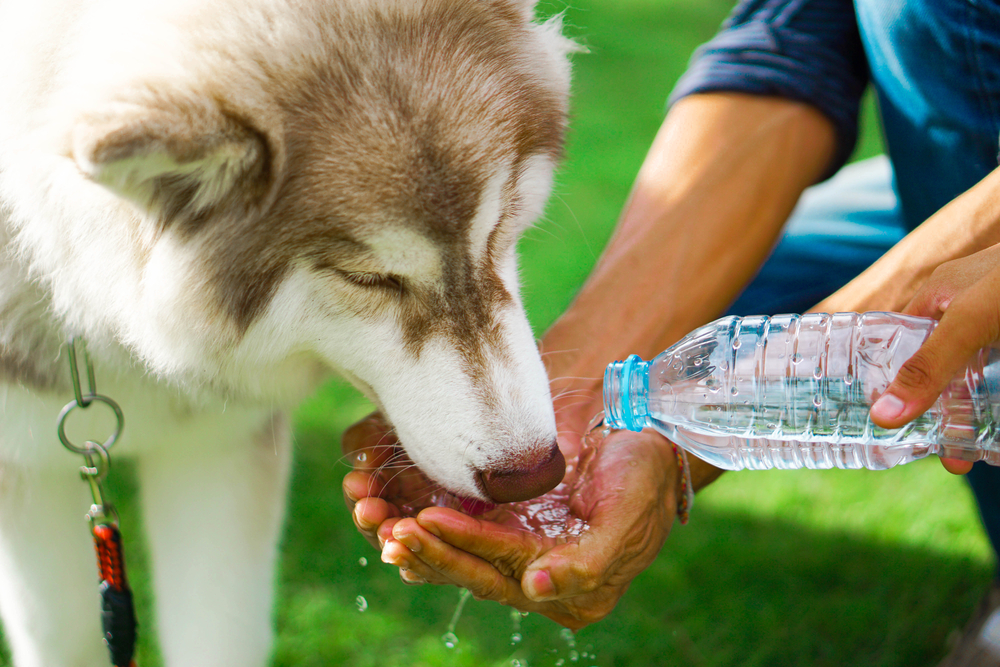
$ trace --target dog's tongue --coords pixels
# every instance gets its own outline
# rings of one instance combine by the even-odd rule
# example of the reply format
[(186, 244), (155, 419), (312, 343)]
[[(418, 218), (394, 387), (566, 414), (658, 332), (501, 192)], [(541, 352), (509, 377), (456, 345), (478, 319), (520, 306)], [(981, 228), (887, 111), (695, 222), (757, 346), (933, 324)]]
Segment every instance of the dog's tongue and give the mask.
[(470, 498), (461, 498), (461, 507), (464, 512), (473, 516), (483, 514), (495, 508), (496, 505), (476, 499)]

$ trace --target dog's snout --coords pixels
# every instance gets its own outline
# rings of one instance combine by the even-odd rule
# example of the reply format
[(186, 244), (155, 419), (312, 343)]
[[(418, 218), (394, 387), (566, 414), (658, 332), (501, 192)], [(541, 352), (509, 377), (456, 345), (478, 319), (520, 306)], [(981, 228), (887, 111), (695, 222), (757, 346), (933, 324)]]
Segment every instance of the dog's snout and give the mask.
[(529, 460), (522, 465), (511, 468), (480, 471), (479, 475), (486, 494), (495, 503), (517, 502), (537, 497), (549, 491), (561, 482), (565, 472), (565, 459), (554, 441), (549, 450), (544, 452), (533, 461)]

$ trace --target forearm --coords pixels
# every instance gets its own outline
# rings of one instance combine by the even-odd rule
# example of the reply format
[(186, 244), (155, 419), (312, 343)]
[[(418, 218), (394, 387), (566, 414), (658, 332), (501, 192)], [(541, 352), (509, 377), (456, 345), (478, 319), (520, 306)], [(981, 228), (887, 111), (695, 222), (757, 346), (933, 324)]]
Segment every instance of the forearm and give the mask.
[(805, 105), (778, 99), (729, 94), (688, 96), (672, 109), (647, 156), (614, 236), (573, 304), (542, 340), (561, 422), (581, 431), (599, 404), (601, 376), (607, 363), (633, 353), (650, 358), (699, 325), (717, 316), (750, 280), (769, 253), (800, 193), (823, 173), (834, 151), (833, 128), (823, 115)]
[(818, 312), (885, 310), (898, 311), (903, 309), (940, 264), (978, 252), (1000, 242), (1000, 169), (996, 169), (971, 189), (955, 199), (909, 234), (867, 270), (814, 308)]

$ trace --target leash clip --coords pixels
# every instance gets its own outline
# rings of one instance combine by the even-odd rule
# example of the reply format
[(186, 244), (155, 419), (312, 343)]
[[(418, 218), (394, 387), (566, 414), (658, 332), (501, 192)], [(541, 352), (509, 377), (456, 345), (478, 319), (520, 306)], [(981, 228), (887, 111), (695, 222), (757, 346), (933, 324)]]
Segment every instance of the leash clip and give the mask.
[[(74, 337), (68, 341), (68, 354), (74, 397), (60, 412), (57, 425), (58, 438), (66, 449), (85, 458), (79, 470), (81, 478), (89, 484), (93, 502), (87, 514), (98, 559), (104, 640), (109, 650), (112, 664), (116, 667), (135, 667), (133, 656), (136, 639), (136, 622), (132, 593), (126, 578), (118, 515), (113, 505), (106, 500), (102, 484), (110, 468), (110, 449), (119, 438), (124, 427), (124, 417), (120, 406), (113, 400), (97, 393), (94, 369), (82, 338)], [(69, 414), (78, 408), (86, 410), (96, 403), (104, 404), (112, 410), (116, 421), (114, 432), (102, 443), (90, 440), (79, 446), (70, 441), (65, 432), (65, 425)], [(78, 357), (78, 345), (87, 377), (87, 393), (83, 392)]]

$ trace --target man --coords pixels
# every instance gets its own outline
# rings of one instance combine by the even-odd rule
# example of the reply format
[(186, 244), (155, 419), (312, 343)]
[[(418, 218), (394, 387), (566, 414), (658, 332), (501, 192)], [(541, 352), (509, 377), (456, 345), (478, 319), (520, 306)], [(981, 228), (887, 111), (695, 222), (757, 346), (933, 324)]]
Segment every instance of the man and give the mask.
[[(966, 335), (981, 295), (993, 286), (989, 253), (963, 260), (1000, 242), (1000, 172), (996, 166), (1000, 123), (1000, 5), (869, 0), (747, 0), (737, 6), (718, 36), (702, 48), (675, 90), (672, 107), (652, 146), (615, 234), (578, 297), (543, 339), (553, 385), (560, 432), (582, 433), (601, 406), (600, 377), (607, 362), (634, 353), (649, 359), (691, 330), (729, 310), (737, 314), (820, 311), (910, 310), (934, 316), (958, 307), (924, 356), (915, 360), (874, 414), (881, 424), (897, 425), (918, 414), (974, 347), (1000, 332), (987, 324)], [(362, 470), (349, 475), (344, 486), (360, 531), (383, 548), (383, 559), (402, 567), (404, 580), (456, 583), (482, 596), (546, 615), (569, 627), (579, 628), (608, 614), (633, 578), (656, 557), (681, 502), (681, 475), (670, 444), (657, 434), (614, 433), (605, 440), (585, 479), (574, 480), (573, 508), (591, 527), (577, 542), (560, 545), (514, 529), (434, 507), (416, 519), (399, 519), (396, 507), (376, 497), (384, 486)], [(836, 172), (849, 155), (855, 139), (858, 101), (869, 79), (877, 92), (890, 159), (853, 165), (810, 192), (789, 220), (805, 188)], [(993, 545), (1000, 543), (1000, 470), (978, 465), (970, 476)], [(992, 611), (986, 605), (963, 646), (950, 664), (999, 664), (979, 628)], [(696, 490), (715, 479), (721, 472), (692, 457), (689, 471)], [(370, 444), (381, 427), (369, 420), (347, 435), (345, 447)], [(580, 442), (563, 441), (567, 461), (575, 458)], [(950, 309), (928, 293), (954, 295)]]

